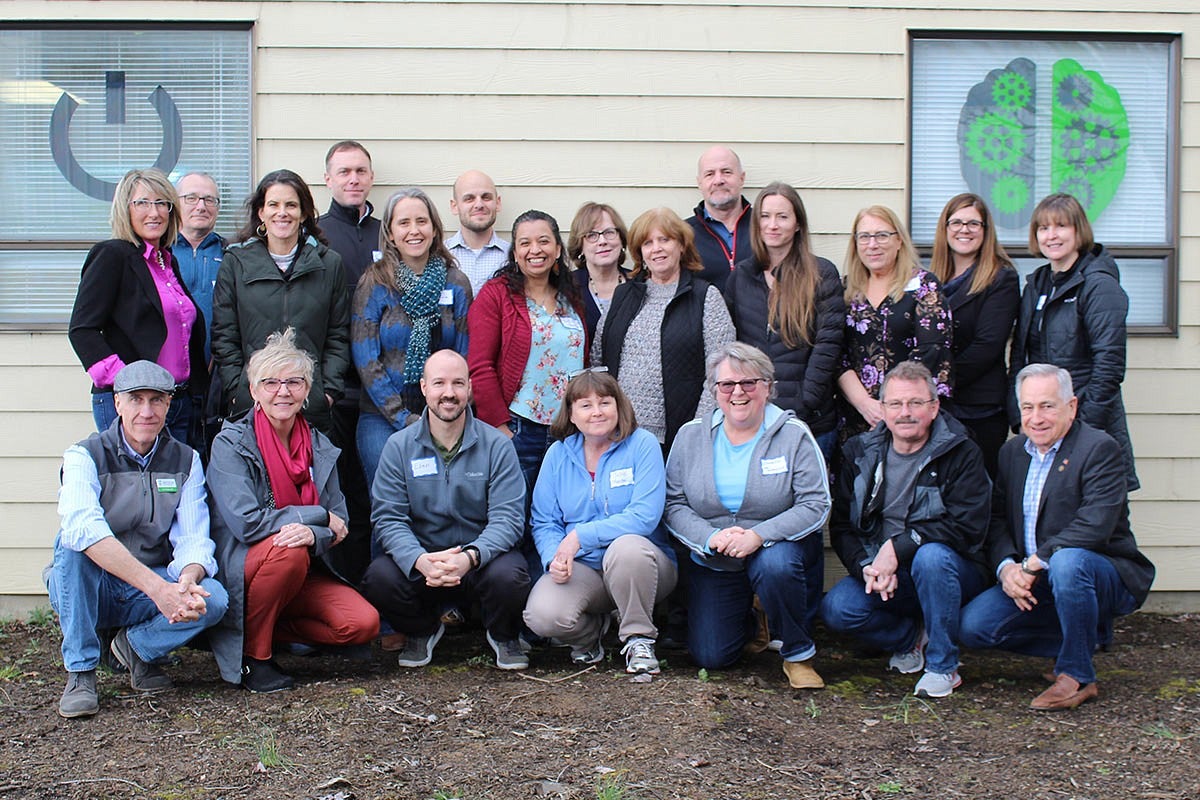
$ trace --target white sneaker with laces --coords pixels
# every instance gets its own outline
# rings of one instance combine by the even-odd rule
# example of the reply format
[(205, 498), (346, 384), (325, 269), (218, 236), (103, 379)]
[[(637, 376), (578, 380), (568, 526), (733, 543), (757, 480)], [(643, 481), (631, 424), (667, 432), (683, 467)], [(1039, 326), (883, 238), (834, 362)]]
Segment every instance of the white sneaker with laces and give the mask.
[(888, 669), (905, 674), (911, 674), (922, 671), (925, 663), (924, 650), (928, 642), (928, 638), (923, 627), (916, 640), (916, 644), (911, 650), (901, 653), (893, 653), (889, 660)]
[(626, 672), (632, 674), (660, 674), (660, 665), (654, 650), (655, 641), (645, 637), (634, 636), (628, 639), (621, 651), (626, 657)]
[(934, 698), (940, 698), (948, 696), (963, 683), (956, 669), (948, 674), (926, 671), (916, 685), (914, 695), (919, 697)]

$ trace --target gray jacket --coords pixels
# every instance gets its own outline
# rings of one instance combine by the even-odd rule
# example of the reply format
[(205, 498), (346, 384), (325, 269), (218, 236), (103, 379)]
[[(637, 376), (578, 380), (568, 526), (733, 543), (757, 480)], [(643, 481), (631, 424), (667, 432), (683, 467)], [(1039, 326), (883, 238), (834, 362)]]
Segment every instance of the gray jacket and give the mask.
[(720, 500), (715, 483), (713, 444), (724, 415), (718, 409), (681, 427), (667, 461), (667, 492), (665, 518), (669, 531), (693, 552), (693, 560), (710, 568), (728, 571), (741, 571), (745, 561), (711, 552), (706, 545), (714, 532), (735, 525), (755, 530), (767, 547), (777, 541), (798, 540), (812, 534), (819, 535), (830, 511), (831, 501), (824, 459), (809, 429), (790, 412), (769, 403), (765, 412), (766, 430), (754, 449), (743, 502), (737, 514), (730, 513)]
[(524, 529), (525, 484), (515, 449), (508, 438), (491, 426), (477, 420), (469, 409), (464, 412), (466, 423), (461, 448), (446, 465), (431, 439), (426, 409), (420, 422), (392, 435), (383, 449), (372, 491), (372, 520), (374, 536), (403, 573), (415, 579), (420, 576), (414, 565), (421, 554), (472, 544), (479, 549), (481, 565), (517, 546)]
[(219, 574), (229, 594), (228, 610), (220, 626), (210, 631), (210, 641), (223, 679), (239, 684), (241, 673), (245, 593), (245, 557), (249, 546), (275, 534), (287, 523), (300, 523), (312, 528), (317, 543), (310, 549), (314, 559), (320, 559), (334, 576), (344, 581), (328, 558), (334, 536), (328, 526), (330, 510), (346, 521), (348, 517), (345, 498), (339, 486), (336, 464), (340, 451), (326, 436), (312, 427), (313, 479), (319, 493), (320, 505), (275, 508), (265, 465), (254, 434), (253, 413), (233, 422), (228, 422), (214, 440), (207, 477), (208, 481), (212, 536), (216, 543)]

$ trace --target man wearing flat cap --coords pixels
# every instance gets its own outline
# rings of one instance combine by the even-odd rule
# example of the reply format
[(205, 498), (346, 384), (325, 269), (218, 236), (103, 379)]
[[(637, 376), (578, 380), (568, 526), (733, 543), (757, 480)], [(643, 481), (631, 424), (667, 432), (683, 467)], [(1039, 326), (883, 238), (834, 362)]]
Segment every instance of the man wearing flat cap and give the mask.
[(54, 544), (54, 559), (43, 575), (63, 633), (62, 654), (68, 678), (58, 712), (69, 719), (97, 714), (96, 668), (102, 652), (98, 628), (118, 628), (111, 644), (112, 655), (128, 669), (132, 689), (148, 693), (172, 689), (172, 681), (157, 664), (173, 651), (219, 621), (227, 609), (227, 591), (214, 579), (217, 569), (210, 535), (204, 476), (198, 455), (163, 429), (176, 381), (166, 369), (144, 359), (125, 366), (114, 379), (114, 400), (118, 418), (110, 427), (67, 449), (64, 458), (58, 509), (62, 523)]

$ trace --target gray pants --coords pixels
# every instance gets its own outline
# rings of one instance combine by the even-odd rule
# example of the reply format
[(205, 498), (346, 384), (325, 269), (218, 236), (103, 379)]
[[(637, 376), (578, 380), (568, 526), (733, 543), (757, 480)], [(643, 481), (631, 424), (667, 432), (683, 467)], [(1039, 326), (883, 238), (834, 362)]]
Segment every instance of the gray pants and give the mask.
[(549, 574), (542, 575), (531, 591), (524, 614), (525, 624), (536, 634), (574, 646), (586, 647), (595, 642), (600, 633), (603, 616), (616, 608), (620, 618), (619, 637), (623, 642), (633, 635), (656, 639), (658, 634), (652, 618), (655, 603), (667, 596), (676, 584), (677, 568), (666, 554), (645, 536), (624, 534), (607, 547), (600, 571), (576, 561), (569, 580), (562, 584), (555, 583)]

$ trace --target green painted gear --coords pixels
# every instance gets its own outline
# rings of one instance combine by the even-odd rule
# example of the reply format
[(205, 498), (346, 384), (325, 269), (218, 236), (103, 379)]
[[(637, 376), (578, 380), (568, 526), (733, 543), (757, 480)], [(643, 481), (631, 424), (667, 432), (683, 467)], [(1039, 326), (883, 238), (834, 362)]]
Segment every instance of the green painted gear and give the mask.
[(981, 115), (971, 122), (963, 143), (968, 157), (983, 172), (994, 174), (1013, 168), (1020, 160), (1025, 141), (1025, 135), (1021, 124), (1013, 118), (998, 113), (987, 113)]
[(1031, 191), (1027, 181), (1016, 175), (1008, 175), (998, 179), (993, 186), (991, 194), (992, 205), (1001, 213), (1008, 214), (1015, 214), (1021, 211), (1028, 203)]
[(1092, 183), (1085, 175), (1077, 173), (1068, 177), (1061, 183), (1054, 187), (1054, 191), (1073, 195), (1085, 209), (1095, 201), (1095, 188)]
[(1118, 89), (1106, 83), (1100, 73), (1087, 70), (1074, 59), (1060, 59), (1054, 63), (1052, 82), (1051, 186), (1053, 190), (1074, 194), (1084, 207), (1091, 219), (1095, 221), (1112, 202), (1125, 176), (1131, 133), (1128, 116)]
[(1028, 81), (1025, 77), (1015, 72), (1009, 71), (1001, 74), (995, 79), (992, 89), (992, 99), (997, 106), (1006, 109), (1018, 109), (1027, 107), (1032, 97), (1032, 90)]

